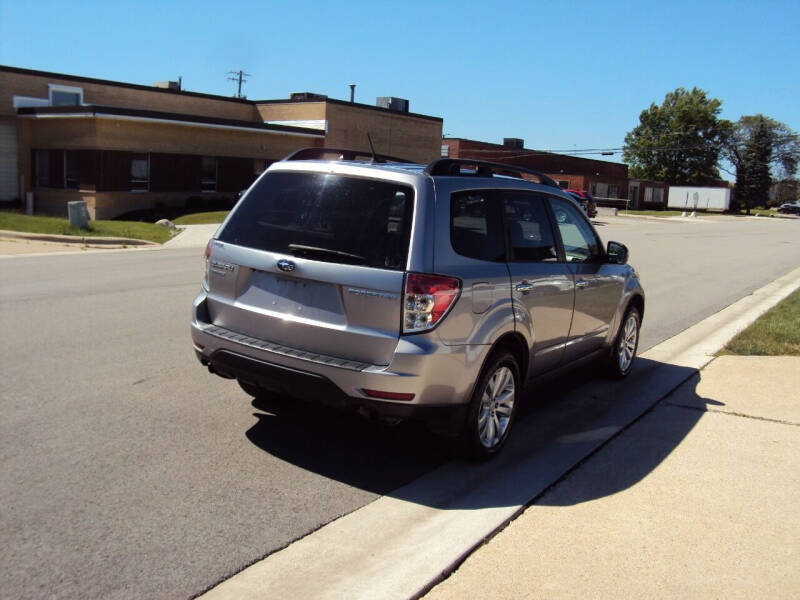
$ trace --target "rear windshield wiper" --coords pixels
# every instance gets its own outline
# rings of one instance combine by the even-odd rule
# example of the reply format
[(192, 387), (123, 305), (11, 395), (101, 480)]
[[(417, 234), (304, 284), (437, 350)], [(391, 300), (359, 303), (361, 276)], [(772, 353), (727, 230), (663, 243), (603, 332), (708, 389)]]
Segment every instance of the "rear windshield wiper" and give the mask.
[(319, 247), (296, 244), (289, 244), (288, 247), (291, 252), (295, 255), (319, 255), (342, 259), (346, 259), (352, 262), (367, 263), (367, 258), (362, 256), (341, 251)]

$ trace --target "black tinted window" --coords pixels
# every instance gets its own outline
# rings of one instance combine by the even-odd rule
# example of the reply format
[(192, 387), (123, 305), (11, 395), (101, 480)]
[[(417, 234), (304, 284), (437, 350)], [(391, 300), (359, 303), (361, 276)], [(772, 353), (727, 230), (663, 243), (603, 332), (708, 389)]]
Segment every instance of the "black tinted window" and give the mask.
[(451, 240), (453, 248), (458, 254), (472, 258), (489, 261), (505, 261), (505, 251), (500, 216), (495, 207), (491, 191), (467, 191), (453, 194), (451, 200)]
[(413, 191), (410, 187), (379, 181), (324, 174), (273, 172), (266, 174), (244, 198), (219, 236), (221, 241), (253, 248), (322, 260), (401, 270), (406, 266), (413, 207)]
[(554, 262), (558, 260), (558, 256), (550, 223), (544, 203), (544, 199), (540, 195), (523, 192), (503, 192), (503, 203), (505, 218), (509, 230), (514, 261), (534, 262), (547, 261)]

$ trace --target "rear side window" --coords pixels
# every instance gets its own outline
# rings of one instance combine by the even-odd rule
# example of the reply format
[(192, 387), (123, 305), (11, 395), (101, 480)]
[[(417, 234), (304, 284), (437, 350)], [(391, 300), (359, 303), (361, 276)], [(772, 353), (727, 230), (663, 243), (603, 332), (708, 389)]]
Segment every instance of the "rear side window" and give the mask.
[(451, 241), (454, 251), (463, 256), (487, 261), (500, 262), (505, 261), (505, 245), (500, 214), (496, 207), (492, 191), (468, 191), (455, 193), (451, 197)]
[(221, 241), (257, 249), (321, 260), (403, 271), (406, 265), (414, 200), (412, 187), (387, 182), (328, 174), (272, 172), (260, 179), (238, 206), (219, 236)]
[(558, 255), (544, 199), (541, 195), (527, 192), (506, 191), (502, 193), (505, 219), (509, 232), (514, 261), (521, 262), (558, 262)]

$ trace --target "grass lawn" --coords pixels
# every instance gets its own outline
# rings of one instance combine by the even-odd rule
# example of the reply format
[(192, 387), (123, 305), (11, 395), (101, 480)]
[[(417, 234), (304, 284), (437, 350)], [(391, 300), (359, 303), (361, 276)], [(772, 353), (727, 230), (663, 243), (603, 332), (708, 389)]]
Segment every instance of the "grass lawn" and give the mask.
[(749, 327), (738, 335), (721, 351), (720, 355), (730, 354), (741, 355), (758, 355), (767, 356), (778, 355), (782, 356), (787, 355), (800, 356), (800, 290), (797, 290), (758, 319)]
[[(769, 208), (761, 206), (756, 207), (751, 207), (750, 212), (750, 216), (758, 215), (765, 216), (772, 216), (777, 214), (777, 208)], [(741, 209), (737, 212), (731, 212), (730, 214), (746, 216), (747, 214), (745, 209)]]
[[(777, 209), (770, 209), (759, 208), (755, 209), (751, 209), (751, 215), (773, 216), (773, 214), (777, 214)], [(741, 214), (746, 214), (745, 211), (741, 211), (740, 210)]]
[(210, 224), (221, 223), (226, 217), (229, 211), (215, 211), (211, 212), (207, 212), (195, 213), (181, 216), (176, 218), (172, 222), (177, 225), (204, 224)]
[(69, 235), (79, 237), (95, 237), (100, 236), (123, 237), (162, 243), (170, 239), (173, 235), (173, 231), (163, 227), (148, 223), (125, 221), (107, 221), (101, 220), (89, 222), (89, 229), (79, 229), (70, 226), (68, 220), (63, 218), (25, 215), (20, 213), (0, 211), (0, 229), (23, 232), (48, 234)]

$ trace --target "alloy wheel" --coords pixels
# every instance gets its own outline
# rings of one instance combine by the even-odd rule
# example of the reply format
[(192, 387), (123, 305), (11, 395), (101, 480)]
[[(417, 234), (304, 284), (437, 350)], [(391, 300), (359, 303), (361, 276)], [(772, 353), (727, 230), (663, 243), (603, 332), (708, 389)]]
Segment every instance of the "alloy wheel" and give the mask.
[(626, 373), (633, 361), (636, 350), (638, 337), (638, 319), (634, 313), (630, 313), (625, 323), (622, 336), (620, 338), (618, 349), (618, 365), (621, 373)]
[(487, 449), (491, 449), (499, 445), (507, 432), (513, 411), (515, 396), (515, 387), (514, 376), (511, 370), (505, 366), (500, 366), (488, 380), (481, 397), (480, 410), (478, 417), (478, 431), (481, 444)]

